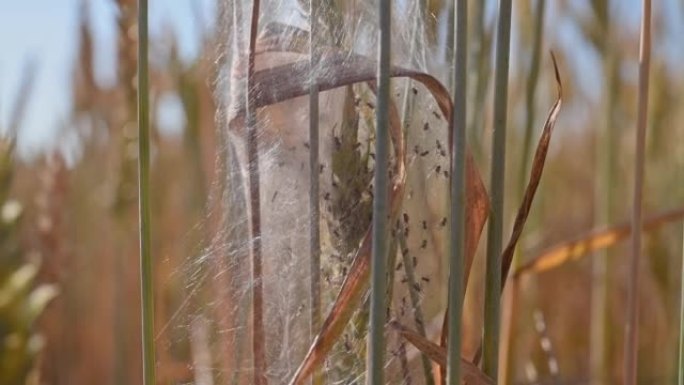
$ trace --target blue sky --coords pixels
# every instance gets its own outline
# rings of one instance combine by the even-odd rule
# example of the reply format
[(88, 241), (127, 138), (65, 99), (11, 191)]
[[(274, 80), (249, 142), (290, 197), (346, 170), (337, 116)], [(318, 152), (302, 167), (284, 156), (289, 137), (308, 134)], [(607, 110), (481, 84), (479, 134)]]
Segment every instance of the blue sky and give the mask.
[[(20, 137), (19, 147), (22, 154), (32, 154), (52, 145), (60, 126), (66, 123), (69, 99), (68, 95), (77, 34), (77, 26), (80, 0), (0, 0), (0, 127), (6, 126), (10, 112), (24, 69), (30, 61), (37, 66), (37, 76)], [(173, 28), (180, 40), (181, 54), (189, 59), (197, 54), (198, 32), (214, 21), (214, 0), (150, 0), (150, 33), (153, 38), (169, 27)], [(90, 16), (94, 22), (96, 49), (96, 74), (99, 81), (104, 83), (113, 82), (115, 78), (114, 65), (116, 27), (115, 20), (117, 10), (112, 0), (89, 0)], [(666, 54), (672, 63), (680, 63), (684, 58), (684, 48), (681, 43), (681, 38), (684, 34), (684, 21), (676, 0), (664, 0), (655, 4), (655, 11), (662, 15), (668, 26), (662, 40), (656, 44), (655, 55)], [(583, 73), (583, 80), (594, 84), (601, 79), (589, 76), (597, 58), (579, 48), (573, 64), (576, 72)], [(639, 0), (620, 0), (616, 9), (621, 19), (626, 21), (630, 27), (637, 28), (640, 14)], [(558, 36), (564, 44), (583, 45), (574, 25), (547, 25), (547, 32)], [(200, 11), (201, 25), (196, 20), (196, 10)], [(552, 8), (556, 0), (549, 0)]]
[[(21, 153), (28, 154), (37, 152), (53, 143), (59, 126), (65, 123), (69, 106), (68, 97), (72, 64), (76, 49), (79, 7), (80, 0), (0, 0), (0, 126), (7, 126), (11, 108), (25, 68), (30, 61), (37, 67), (35, 84), (23, 125), (19, 145)], [(213, 22), (212, 0), (159, 0), (150, 2), (150, 35), (155, 36), (168, 26), (172, 26), (180, 39), (180, 49), (183, 56), (190, 57), (196, 55), (198, 46), (197, 31), (207, 27), (198, 25), (193, 7), (198, 6), (202, 20)], [(117, 10), (112, 0), (89, 0), (90, 14), (95, 28), (96, 56), (96, 74), (99, 81), (104, 83), (113, 82), (115, 78), (114, 58), (116, 29), (115, 20)]]

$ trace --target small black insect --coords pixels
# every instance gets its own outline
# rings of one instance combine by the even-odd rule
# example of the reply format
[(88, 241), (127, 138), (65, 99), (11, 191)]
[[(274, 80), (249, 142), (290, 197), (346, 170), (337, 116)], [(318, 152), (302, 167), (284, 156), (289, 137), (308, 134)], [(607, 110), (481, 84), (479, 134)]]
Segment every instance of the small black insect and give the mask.
[(408, 223), (409, 219), (409, 217), (407, 213), (403, 213), (403, 219), (405, 223)]
[(418, 292), (421, 292), (421, 288), (419, 284), (418, 283), (414, 283), (413, 285), (414, 289)]
[(424, 131), (426, 131), (430, 129), (430, 127), (428, 123), (429, 122), (425, 122), (423, 127)]
[(433, 110), (432, 112), (436, 119), (437, 118), (439, 120), (441, 120), (441, 116), (435, 111)]
[(437, 174), (441, 173), (441, 166), (439, 165), (437, 165), (435, 169), (436, 173), (439, 173)]
[(422, 279), (421, 277), (422, 281), (429, 283), (430, 281), (431, 280), (427, 277), (422, 277)]
[(412, 89), (413, 94), (416, 95), (417, 95), (418, 91), (414, 86)]
[(407, 249), (403, 249), (402, 252), (403, 255), (407, 255), (409, 252), (409, 250)]
[(414, 257), (416, 256), (412, 257), (412, 261), (414, 269), (416, 267), (417, 267), (418, 262), (416, 257)]
[(326, 200), (326, 201), (330, 199), (330, 193), (328, 192), (326, 192), (324, 196), (324, 200)]
[(440, 224), (442, 227), (446, 226), (447, 222), (447, 218), (445, 216), (440, 223)]
[(443, 174), (445, 178), (449, 178), (449, 173), (446, 169), (445, 171), (444, 169)]
[(396, 269), (397, 271), (401, 269), (403, 266), (403, 262), (399, 262), (398, 266), (397, 264), (395, 271)]
[(428, 155), (429, 153), (429, 151), (427, 150), (420, 153), (421, 158), (422, 157), (424, 157)]
[(427, 240), (423, 240), (421, 244), (421, 249), (425, 249), (427, 246)]
[(308, 142), (304, 142), (303, 145), (305, 148), (310, 149), (310, 146)]
[(425, 230), (427, 230), (427, 223), (424, 219), (422, 222), (422, 228)]

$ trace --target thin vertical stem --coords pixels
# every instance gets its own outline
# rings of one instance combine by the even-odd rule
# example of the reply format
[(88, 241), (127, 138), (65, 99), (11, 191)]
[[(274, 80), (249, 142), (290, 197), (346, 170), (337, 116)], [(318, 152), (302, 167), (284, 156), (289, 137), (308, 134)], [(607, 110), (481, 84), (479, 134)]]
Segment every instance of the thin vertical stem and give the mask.
[[(544, 17), (546, 5), (546, 0), (537, 0), (534, 17), (532, 52), (529, 74), (527, 78), (525, 102), (526, 109), (524, 138), (521, 163), (518, 178), (517, 201), (521, 201), (524, 195), (527, 183), (527, 177), (529, 173), (533, 134), (536, 111), (536, 94), (540, 71), (541, 51), (544, 23)], [(502, 352), (501, 368), (502, 372), (502, 383), (506, 383), (511, 376), (513, 367), (512, 362), (513, 356), (511, 352), (515, 344), (515, 337), (513, 332), (515, 320), (513, 316), (516, 311), (516, 299), (519, 282), (513, 281), (508, 296), (504, 295), (503, 316), (504, 324), (502, 328), (501, 344)], [(519, 243), (513, 259), (513, 272), (518, 268), (520, 261), (520, 250), (522, 245)]]
[(378, 81), (376, 120), (375, 157), (373, 214), (372, 219), (372, 252), (371, 277), (370, 324), (368, 366), (368, 384), (373, 385), (384, 385), (384, 358), (385, 344), (384, 327), (386, 319), (386, 262), (388, 247), (388, 236), (387, 232), (389, 192), (388, 187), (389, 137), (388, 133), (389, 113), (390, 81), (389, 72), (390, 68), (391, 18), (391, 0), (378, 0), (379, 26), (379, 44)]
[[(312, 340), (317, 333), (321, 323), (320, 253), (320, 226), (319, 221), (320, 215), (319, 192), (320, 185), (319, 158), (319, 90), (316, 83), (317, 77), (316, 72), (319, 59), (315, 40), (319, 32), (317, 27), (319, 7), (317, 1), (310, 1), (310, 61), (311, 69), (309, 101), (309, 144), (310, 152), (309, 156), (310, 178), (309, 200), (310, 230), (310, 333)], [(317, 371), (313, 376), (313, 384), (318, 385), (322, 384), (321, 372)]]
[(630, 276), (627, 304), (628, 308), (625, 344), (625, 384), (630, 385), (636, 384), (637, 372), (637, 356), (638, 334), (639, 266), (641, 253), (642, 219), (642, 202), (643, 192), (645, 140), (647, 125), (649, 79), (650, 63), (651, 39), (651, 0), (643, 0), (642, 5), (643, 9), (640, 42), (640, 55), (638, 94), (638, 108), (637, 125), (634, 196), (632, 212), (632, 240), (631, 245), (632, 253), (630, 263)]
[(138, 5), (138, 104), (139, 154), (139, 209), (141, 296), (143, 379), (143, 384), (152, 385), (156, 384), (155, 365), (154, 322), (154, 291), (151, 248), (151, 223), (149, 170), (150, 166), (149, 90), (148, 43), (148, 0), (139, 0)]
[(682, 226), (682, 274), (680, 280), (681, 289), (680, 294), (680, 319), (679, 342), (679, 350), (678, 373), (678, 385), (684, 385), (684, 223)]
[[(614, 219), (614, 209), (616, 173), (615, 168), (615, 157), (618, 151), (617, 132), (615, 125), (615, 112), (618, 99), (617, 94), (620, 81), (619, 68), (619, 54), (613, 43), (613, 37), (612, 16), (610, 6), (606, 6), (603, 16), (599, 18), (604, 36), (600, 45), (603, 57), (604, 99), (604, 125), (597, 138), (595, 154), (598, 173), (595, 185), (595, 226), (608, 226)], [(611, 268), (609, 268), (610, 254), (609, 250), (603, 250), (596, 253), (591, 262), (592, 277), (590, 323), (590, 339), (589, 362), (591, 385), (600, 385), (606, 382), (608, 359), (607, 350), (608, 320), (610, 309), (608, 295), (608, 288)]]
[(492, 142), (492, 161), (490, 182), (491, 200), (491, 209), (488, 227), (486, 272), (484, 326), (483, 363), (483, 371), (496, 381), (498, 374), (499, 332), (500, 316), (501, 262), (504, 204), (505, 141), (506, 137), (507, 103), (511, 16), (511, 0), (499, 0), (495, 66), (494, 103), (493, 120), (494, 130)]
[(247, 116), (247, 143), (250, 199), (251, 212), (250, 219), (251, 223), (252, 267), (252, 281), (253, 288), (252, 299), (253, 325), (252, 336), (253, 358), (254, 364), (253, 381), (254, 385), (267, 385), (266, 374), (265, 345), (263, 321), (263, 290), (261, 236), (259, 156), (258, 152), (256, 106), (254, 104), (256, 90), (253, 78), (255, 70), (255, 53), (260, 4), (260, 0), (253, 0), (250, 27), (248, 59), (246, 112)]
[(451, 119), (451, 126), (453, 138), (451, 154), (450, 217), (449, 267), (448, 314), (447, 368), (447, 384), (452, 385), (459, 385), (461, 380), (461, 339), (462, 309), (464, 285), (465, 225), (465, 160), (466, 138), (467, 60), (468, 56), (467, 47), (467, 0), (455, 0), (455, 41), (453, 61), (454, 65), (452, 94), (454, 98), (454, 107)]

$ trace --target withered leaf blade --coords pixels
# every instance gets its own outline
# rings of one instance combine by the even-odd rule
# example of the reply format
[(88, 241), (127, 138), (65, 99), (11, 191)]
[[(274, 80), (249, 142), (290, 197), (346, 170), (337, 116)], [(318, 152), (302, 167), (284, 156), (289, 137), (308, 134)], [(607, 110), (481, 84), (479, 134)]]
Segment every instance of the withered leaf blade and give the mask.
[[(369, 228), (364, 238), (336, 300), (323, 325), (322, 329), (314, 340), (307, 354), (290, 383), (293, 385), (302, 384), (315, 368), (320, 365), (339, 337), (368, 288), (371, 247)], [(256, 107), (263, 107), (309, 94), (310, 64), (308, 58), (294, 62), (258, 71), (254, 76)], [(333, 51), (322, 56), (318, 68), (325, 69), (325, 74), (316, 77), (319, 91), (325, 91), (361, 82), (373, 82), (376, 77), (376, 62), (366, 57), (345, 52)], [(488, 198), (480, 175), (471, 156), (468, 152), (466, 159), (466, 191), (468, 203), (466, 238), (466, 248), (474, 250), (477, 244), (488, 213)], [(390, 77), (407, 77), (422, 83), (431, 93), (444, 117), (450, 121), (453, 106), (448, 92), (438, 80), (427, 74), (394, 66), (390, 72)], [(240, 129), (238, 122), (244, 115), (244, 105), (238, 104), (229, 119), (232, 129)], [(394, 188), (390, 195), (392, 210), (400, 204), (401, 186), (395, 184)], [(471, 266), (474, 252), (466, 255), (466, 267)], [(453, 141), (449, 132), (449, 142)]]
[[(580, 236), (574, 240), (562, 242), (545, 250), (514, 272), (514, 278), (533, 273), (539, 273), (556, 268), (570, 261), (576, 260), (591, 253), (611, 246), (629, 237), (632, 230), (631, 223), (629, 222), (616, 226), (610, 227), (605, 229), (595, 230)], [(684, 219), (684, 208), (680, 208), (644, 218), (643, 229), (644, 232), (651, 231), (666, 224)]]
[[(389, 325), (414, 346), (433, 361), (443, 368), (446, 366), (446, 349), (428, 340), (416, 332), (402, 325), (396, 321), (390, 321)], [(485, 385), (494, 384), (494, 381), (483, 373), (480, 369), (468, 360), (461, 357), (462, 379), (465, 384), (472, 385)]]
[[(551, 137), (562, 103), (562, 85), (556, 60), (552, 51), (551, 55), (554, 71), (558, 94), (556, 100), (551, 108), (544, 125), (534, 156), (530, 176), (523, 199), (516, 216), (512, 233), (508, 243), (501, 256), (502, 263), (501, 272), (501, 291), (503, 291), (511, 266), (516, 246), (524, 229), (531, 207), (543, 173), (546, 157), (550, 143)], [(473, 362), (479, 363), (482, 351), (481, 343), (474, 357)], [(444, 333), (440, 344), (444, 345), (446, 339)]]
[(502, 291), (510, 270), (516, 245), (519, 240), (524, 228), (526, 222), (537, 190), (541, 179), (550, 142), (553, 129), (555, 125), (562, 103), (562, 85), (558, 68), (554, 54), (551, 51), (551, 55), (557, 88), (557, 98), (551, 109), (544, 125), (542, 133), (538, 143), (534, 157), (529, 181), (524, 194), (523, 200), (516, 216), (512, 233), (509, 241), (502, 254), (501, 289)]

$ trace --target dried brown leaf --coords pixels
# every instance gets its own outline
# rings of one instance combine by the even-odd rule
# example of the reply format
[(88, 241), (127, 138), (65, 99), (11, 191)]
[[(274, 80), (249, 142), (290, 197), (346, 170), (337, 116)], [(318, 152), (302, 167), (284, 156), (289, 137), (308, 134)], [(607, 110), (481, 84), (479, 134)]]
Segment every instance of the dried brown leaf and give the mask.
[[(609, 247), (630, 236), (632, 228), (631, 221), (623, 224), (605, 229), (595, 230), (580, 236), (574, 240), (562, 242), (545, 250), (526, 264), (520, 267), (514, 274), (514, 278), (533, 273), (539, 273), (556, 268), (567, 262), (579, 259), (588, 254)], [(684, 208), (681, 208), (654, 215), (644, 219), (643, 226), (643, 231), (651, 231), (665, 224), (681, 220), (684, 216)]]
[(509, 273), (512, 262), (515, 249), (521, 235), (542, 176), (543, 171), (553, 129), (555, 125), (562, 103), (562, 85), (555, 57), (551, 51), (551, 55), (558, 92), (557, 98), (551, 109), (544, 125), (542, 133), (537, 146), (530, 174), (530, 179), (526, 188), (522, 203), (517, 213), (511, 237), (502, 255), (502, 271), (501, 273), (502, 291)]
[[(408, 341), (424, 354), (443, 368), (446, 366), (446, 349), (428, 340), (416, 332), (402, 325), (396, 321), (390, 321), (389, 325)], [(488, 384), (494, 384), (494, 381), (483, 373), (480, 369), (468, 360), (461, 358), (461, 364), (463, 375), (462, 379), (465, 384), (473, 385)]]

